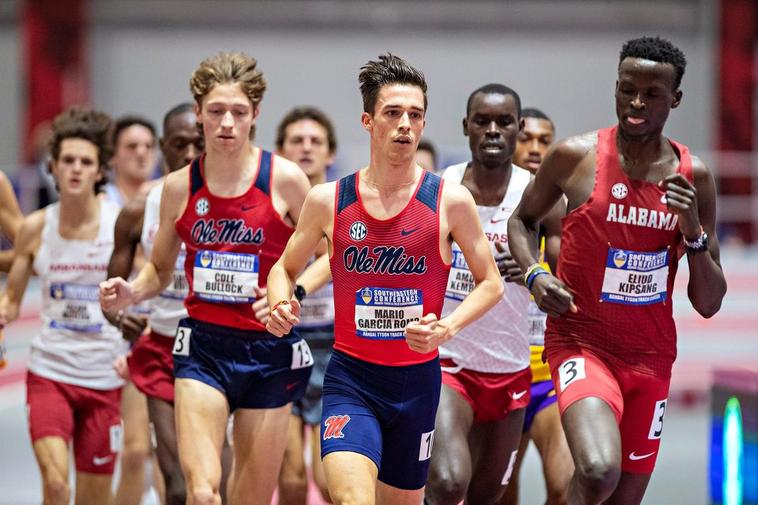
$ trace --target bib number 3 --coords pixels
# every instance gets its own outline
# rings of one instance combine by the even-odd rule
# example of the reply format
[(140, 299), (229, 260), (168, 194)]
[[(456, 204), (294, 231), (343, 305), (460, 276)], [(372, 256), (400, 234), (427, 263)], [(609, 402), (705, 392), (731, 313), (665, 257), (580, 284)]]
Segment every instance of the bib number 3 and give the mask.
[(574, 382), (586, 378), (585, 365), (585, 358), (574, 358), (564, 361), (559, 367), (559, 380), (561, 392)]
[(190, 348), (191, 328), (182, 327), (178, 327), (176, 332), (174, 346), (172, 352), (174, 355), (185, 356), (189, 356)]
[(291, 369), (295, 370), (312, 366), (314, 361), (311, 351), (306, 341), (303, 339), (291, 345), (292, 347), (292, 358)]

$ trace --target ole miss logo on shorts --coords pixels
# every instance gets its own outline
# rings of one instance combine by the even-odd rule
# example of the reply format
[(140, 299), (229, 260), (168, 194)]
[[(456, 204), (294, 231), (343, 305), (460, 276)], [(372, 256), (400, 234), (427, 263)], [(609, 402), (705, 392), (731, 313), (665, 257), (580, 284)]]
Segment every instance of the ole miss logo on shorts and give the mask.
[(334, 438), (344, 438), (343, 429), (350, 420), (350, 415), (333, 415), (324, 420), (324, 425), (323, 440)]

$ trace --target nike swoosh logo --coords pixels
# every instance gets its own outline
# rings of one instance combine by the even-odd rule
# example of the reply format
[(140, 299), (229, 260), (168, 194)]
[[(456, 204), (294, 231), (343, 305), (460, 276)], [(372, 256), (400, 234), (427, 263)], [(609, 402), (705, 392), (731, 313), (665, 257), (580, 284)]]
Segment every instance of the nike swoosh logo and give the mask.
[(507, 218), (500, 219), (496, 220), (494, 218), (490, 220), (491, 225), (492, 224), (496, 224), (507, 220)]
[(241, 209), (243, 212), (248, 211), (260, 205), (261, 204), (258, 204), (254, 205), (243, 205), (242, 204)]
[(291, 390), (299, 384), (299, 382), (293, 382), (295, 383), (287, 384), (285, 387), (287, 391), (289, 391)]
[(97, 466), (101, 466), (106, 464), (112, 461), (113, 457), (111, 454), (110, 456), (102, 457), (93, 457), (93, 464)]
[(418, 227), (410, 230), (408, 230), (402, 229), (400, 233), (401, 233), (401, 236), (407, 236), (415, 232), (420, 228)]
[(511, 393), (511, 396), (513, 400), (518, 400), (524, 396), (527, 392), (526, 390), (525, 390), (518, 393)]
[(655, 454), (655, 451), (650, 453), (642, 455), (637, 455), (633, 452), (629, 454), (629, 459), (633, 461), (641, 460), (649, 457)]

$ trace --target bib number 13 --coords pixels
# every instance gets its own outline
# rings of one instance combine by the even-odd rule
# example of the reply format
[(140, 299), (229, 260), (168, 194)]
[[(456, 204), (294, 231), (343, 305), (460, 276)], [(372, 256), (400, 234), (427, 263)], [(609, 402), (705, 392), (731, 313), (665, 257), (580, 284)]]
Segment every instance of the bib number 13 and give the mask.
[(189, 356), (190, 348), (190, 343), (191, 329), (189, 328), (179, 326), (176, 331), (174, 346), (172, 352), (174, 355), (185, 356)]
[(312, 366), (314, 361), (311, 351), (306, 341), (304, 339), (292, 344), (292, 358), (291, 369), (295, 370)]

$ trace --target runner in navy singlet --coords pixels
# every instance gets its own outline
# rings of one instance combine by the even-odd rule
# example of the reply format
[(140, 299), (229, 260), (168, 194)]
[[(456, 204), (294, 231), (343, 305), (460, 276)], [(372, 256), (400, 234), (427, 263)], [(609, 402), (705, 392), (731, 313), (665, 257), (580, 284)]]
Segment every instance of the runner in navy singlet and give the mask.
[[(671, 293), (679, 259), (686, 252), (690, 273), (688, 294), (694, 308), (706, 318), (717, 313), (726, 290), (715, 229), (715, 184), (709, 169), (682, 145), (666, 138), (662, 132), (670, 111), (679, 106), (683, 95), (679, 88), (686, 64), (684, 54), (667, 40), (645, 37), (628, 41), (621, 50), (615, 94), (618, 125), (564, 140), (551, 149), (509, 224), (512, 251), (540, 308), (548, 314), (545, 347), (567, 439), (576, 467), (568, 490), (568, 504), (637, 504), (641, 503), (659, 451), (671, 370), (676, 353), (676, 330), (672, 314)], [(543, 270), (534, 254), (539, 219), (565, 194), (568, 212), (563, 222), (556, 277)]]
[[(416, 148), (425, 124), (426, 84), (422, 73), (397, 56), (385, 55), (363, 66), (359, 78), (364, 105), (361, 124), (370, 134), (371, 156), (369, 166), (336, 182), (317, 186), (308, 195), (302, 219), (281, 260), (270, 270), (268, 295), (272, 310), (269, 328), (276, 335), (286, 335), (300, 320), (300, 303), (292, 297), (294, 280), (323, 239), (327, 238), (334, 288), (335, 310), (335, 348), (325, 376), (321, 432), (322, 452), (332, 503), (417, 505), (421, 502), (433, 445), (434, 417), (439, 399), (440, 375), (437, 347), (494, 305), (503, 292), (502, 283), (479, 222), (472, 196), (457, 183), (447, 183), (414, 163)], [(452, 240), (460, 244), (477, 286), (452, 314), (440, 319), (452, 254)]]

